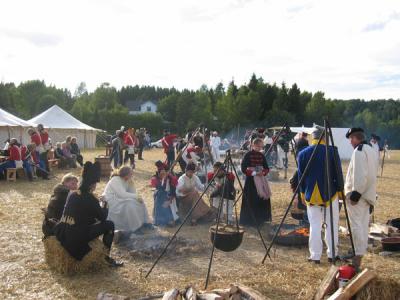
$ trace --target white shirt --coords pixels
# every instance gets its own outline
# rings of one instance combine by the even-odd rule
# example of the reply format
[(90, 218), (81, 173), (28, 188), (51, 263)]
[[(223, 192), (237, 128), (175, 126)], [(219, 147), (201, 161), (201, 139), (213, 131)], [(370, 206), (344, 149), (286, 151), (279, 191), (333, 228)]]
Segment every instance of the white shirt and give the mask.
[(194, 191), (193, 190), (201, 191), (204, 190), (204, 186), (201, 182), (198, 176), (194, 174), (191, 179), (185, 174), (183, 174), (178, 180), (178, 182), (176, 190), (176, 194), (181, 197), (187, 195), (179, 191), (182, 189)]
[(367, 144), (362, 144), (362, 150), (358, 150), (359, 146), (354, 149), (349, 165), (345, 183), (345, 192), (346, 196), (353, 191), (356, 191), (361, 194), (361, 198), (365, 199), (367, 201), (372, 205), (375, 205), (376, 199), (376, 183), (378, 164), (377, 166), (376, 152), (371, 146)]

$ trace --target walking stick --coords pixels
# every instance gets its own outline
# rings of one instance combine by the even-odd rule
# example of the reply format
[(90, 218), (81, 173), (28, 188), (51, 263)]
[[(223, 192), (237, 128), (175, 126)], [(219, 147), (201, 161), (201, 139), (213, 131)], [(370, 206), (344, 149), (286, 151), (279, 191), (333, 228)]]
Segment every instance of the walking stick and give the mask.
[[(300, 187), (304, 180), (307, 174), (310, 167), (312, 161), (313, 161), (317, 149), (317, 145), (313, 151), (301, 177), (295, 190), (293, 194), (292, 198), (284, 215), (276, 231), (264, 257), (262, 261), (263, 265), (265, 261), (267, 256), (268, 256), (271, 249), (274, 244), (277, 237), (287, 216), (295, 198), (300, 189)], [(320, 145), (322, 139), (325, 133), (325, 128), (324, 130), (318, 141), (318, 145)]]
[(331, 184), (330, 162), (329, 151), (330, 150), (329, 145), (329, 140), (327, 122), (325, 118), (324, 122), (325, 140), (325, 156), (326, 174), (328, 198), (327, 201), (330, 201), (329, 205), (330, 217), (331, 237), (332, 259), (332, 263), (334, 266), (336, 262), (335, 239), (335, 235), (333, 216), (333, 203), (331, 197), (331, 193), (332, 189)]
[(386, 141), (384, 145), (383, 156), (382, 160), (381, 173), (381, 178), (383, 175), (384, 165), (386, 153), (386, 145), (387, 147)]
[[(345, 212), (346, 222), (348, 227), (351, 245), (353, 253), (354, 256), (355, 254), (355, 249), (353, 237), (349, 218), (347, 207), (346, 199), (343, 199), (343, 203)], [(339, 171), (339, 163), (337, 158), (336, 153), (333, 154), (334, 162), (336, 169), (337, 176), (341, 176), (341, 183), (342, 185), (340, 187), (343, 198), (345, 198), (344, 187), (342, 183), (343, 183), (343, 175), (344, 174)], [(332, 130), (329, 121), (326, 122), (328, 123), (330, 137), (332, 144), (335, 150), (335, 145), (334, 143)]]

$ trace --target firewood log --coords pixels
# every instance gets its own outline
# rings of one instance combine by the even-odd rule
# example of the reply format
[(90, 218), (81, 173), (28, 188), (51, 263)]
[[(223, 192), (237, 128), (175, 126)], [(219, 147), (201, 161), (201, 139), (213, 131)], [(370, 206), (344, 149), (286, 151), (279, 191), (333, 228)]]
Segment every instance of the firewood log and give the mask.
[(336, 291), (328, 300), (349, 300), (353, 296), (360, 290), (371, 280), (376, 277), (376, 274), (369, 270), (368, 269), (364, 269), (364, 270), (351, 280), (345, 288), (341, 288)]
[(212, 290), (212, 292), (217, 294), (221, 296), (225, 300), (230, 300), (230, 289), (216, 289)]
[(240, 293), (245, 299), (250, 300), (266, 300), (266, 299), (262, 294), (255, 290), (249, 287), (241, 285), (236, 286), (238, 287)]
[(162, 299), (163, 300), (179, 300), (180, 298), (179, 290), (177, 289), (173, 289), (165, 293)]
[(198, 300), (223, 300), (223, 298), (217, 294), (213, 293), (206, 293), (202, 294), (199, 294), (198, 296)]
[(189, 287), (188, 287), (185, 293), (185, 300), (196, 300), (198, 299), (197, 294), (197, 292), (195, 288), (191, 286)]
[(317, 292), (314, 297), (314, 300), (320, 300), (324, 299), (324, 297), (330, 293), (333, 293), (335, 290), (335, 284), (336, 276), (338, 273), (338, 267), (336, 266), (331, 266), (327, 274), (323, 280), (317, 291)]
[(242, 298), (240, 294), (237, 293), (232, 295), (231, 296), (229, 300), (242, 300)]

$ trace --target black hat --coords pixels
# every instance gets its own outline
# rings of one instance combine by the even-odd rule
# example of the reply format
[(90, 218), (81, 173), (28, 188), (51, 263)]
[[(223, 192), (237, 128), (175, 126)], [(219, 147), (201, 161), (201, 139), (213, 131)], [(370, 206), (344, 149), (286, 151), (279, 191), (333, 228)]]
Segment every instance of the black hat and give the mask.
[(350, 128), (346, 134), (346, 138), (349, 138), (351, 134), (358, 132), (360, 132), (364, 133), (364, 130), (361, 128)]
[(88, 191), (91, 185), (92, 185), (100, 181), (101, 173), (100, 163), (98, 162), (93, 163), (89, 161), (86, 161), (84, 165), (82, 173), (82, 177), (79, 189), (82, 191)]
[(195, 171), (196, 169), (196, 165), (193, 163), (188, 163), (186, 167), (186, 171)]
[(168, 165), (167, 165), (161, 161), (159, 159), (158, 162), (157, 160), (155, 164), (159, 173), (161, 170), (166, 170), (170, 169), (168, 167)]

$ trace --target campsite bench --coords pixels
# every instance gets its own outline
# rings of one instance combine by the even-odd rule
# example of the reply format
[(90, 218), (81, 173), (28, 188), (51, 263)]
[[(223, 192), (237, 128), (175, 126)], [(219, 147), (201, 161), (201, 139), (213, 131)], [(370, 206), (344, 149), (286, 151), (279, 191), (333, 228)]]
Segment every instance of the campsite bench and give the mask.
[(15, 168), (7, 168), (6, 171), (6, 180), (9, 181), (16, 181), (17, 173), (17, 169)]

